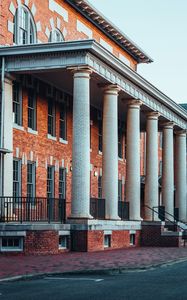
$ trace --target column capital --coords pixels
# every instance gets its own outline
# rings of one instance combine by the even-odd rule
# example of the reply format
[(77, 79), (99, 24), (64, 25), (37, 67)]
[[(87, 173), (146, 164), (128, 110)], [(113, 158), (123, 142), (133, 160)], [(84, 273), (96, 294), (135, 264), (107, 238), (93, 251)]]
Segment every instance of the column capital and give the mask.
[(175, 125), (175, 123), (173, 122), (167, 121), (169, 122), (164, 122), (160, 125), (164, 128), (162, 129), (173, 129)]
[(153, 112), (147, 112), (146, 115), (147, 119), (150, 120), (158, 120), (158, 119), (160, 115), (161, 114), (155, 111), (151, 111)]
[(90, 67), (82, 66), (79, 66), (75, 67), (70, 67), (66, 69), (70, 70), (74, 75), (74, 77), (79, 78), (77, 77), (81, 78), (85, 78), (84, 77), (88, 78), (90, 75), (91, 73), (92, 75), (93, 71)]
[(178, 130), (174, 131), (175, 135), (182, 137), (186, 137), (187, 131), (187, 130), (183, 129), (185, 130)]
[(98, 84), (99, 87), (103, 89), (104, 93), (105, 94), (118, 95), (118, 94), (121, 89), (117, 84), (106, 84), (100, 83), (102, 84)]
[(142, 104), (142, 102), (140, 100), (136, 99), (129, 99), (131, 100), (127, 100), (127, 104), (129, 108), (138, 109), (140, 109), (140, 107)]

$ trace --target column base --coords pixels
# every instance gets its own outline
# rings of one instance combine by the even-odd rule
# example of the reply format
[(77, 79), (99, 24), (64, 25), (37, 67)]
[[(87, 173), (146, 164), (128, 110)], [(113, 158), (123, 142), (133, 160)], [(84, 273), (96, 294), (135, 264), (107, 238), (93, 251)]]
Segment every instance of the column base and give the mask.
[(68, 218), (71, 219), (94, 219), (92, 218), (94, 217), (89, 214), (70, 214), (72, 215)]
[(105, 216), (105, 220), (119, 221), (122, 219), (118, 216)]

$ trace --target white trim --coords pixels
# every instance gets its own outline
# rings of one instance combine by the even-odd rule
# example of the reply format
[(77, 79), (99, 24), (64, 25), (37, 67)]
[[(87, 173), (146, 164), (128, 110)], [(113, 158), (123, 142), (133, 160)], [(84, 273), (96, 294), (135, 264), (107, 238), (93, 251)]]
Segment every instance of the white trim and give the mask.
[(68, 11), (66, 10), (60, 5), (55, 1), (53, 0), (49, 0), (49, 10), (50, 10), (59, 14), (64, 20), (64, 21), (68, 22)]
[(27, 129), (28, 133), (35, 135), (38, 135), (38, 131), (34, 130), (30, 128)]
[(64, 138), (59, 138), (59, 142), (63, 144), (68, 144), (68, 141), (63, 139)]
[(53, 136), (49, 134), (47, 134), (47, 138), (50, 140), (57, 141), (57, 137)]
[(19, 125), (15, 123), (13, 123), (13, 128), (18, 130), (25, 131), (24, 127)]
[(8, 21), (8, 31), (12, 33), (13, 35), (14, 31), (14, 23), (9, 20)]
[(34, 17), (36, 13), (36, 7), (34, 3), (33, 4), (31, 8), (31, 11), (33, 15)]
[(39, 21), (36, 23), (36, 27), (37, 31), (38, 32), (42, 31), (41, 24), (41, 22)]
[(100, 39), (100, 45), (101, 45), (106, 49), (112, 53), (113, 53), (113, 47), (104, 40), (101, 38)]
[(59, 236), (69, 236), (70, 235), (70, 231), (64, 231), (60, 230), (58, 233), (59, 233)]
[(11, 2), (9, 8), (9, 10), (12, 14), (14, 16), (16, 12), (16, 9), (13, 2)]
[(92, 30), (85, 25), (85, 24), (78, 20), (77, 21), (77, 31), (81, 32), (88, 36), (88, 38), (92, 39), (93, 38), (93, 34)]

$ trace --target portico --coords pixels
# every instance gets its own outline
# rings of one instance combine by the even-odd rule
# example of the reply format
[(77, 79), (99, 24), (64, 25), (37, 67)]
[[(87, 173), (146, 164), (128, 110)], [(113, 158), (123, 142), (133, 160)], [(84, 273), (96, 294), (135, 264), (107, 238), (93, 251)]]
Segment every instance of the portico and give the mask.
[[(140, 76), (121, 62), (93, 40), (60, 43), (10, 47), (0, 49), (0, 56), (5, 58), (5, 76), (12, 73), (15, 77), (24, 74), (30, 73), (37, 79), (47, 83), (49, 82), (59, 89), (68, 91), (73, 97), (73, 131), (72, 154), (72, 181), (71, 214), (68, 221), (72, 224), (79, 224), (79, 231), (81, 222), (88, 225), (92, 223), (90, 211), (90, 120), (90, 106), (97, 108), (102, 114), (102, 196), (105, 200), (105, 219), (120, 226), (123, 231), (125, 221), (121, 221), (118, 214), (118, 181), (119, 177), (118, 162), (118, 120), (125, 123), (124, 128), (126, 135), (126, 159), (124, 163), (126, 170), (122, 176), (126, 178), (126, 196), (125, 201), (129, 202), (129, 209), (130, 221), (137, 222), (139, 228), (141, 220), (152, 221), (153, 215), (152, 209), (157, 211), (160, 204), (158, 198), (158, 130), (163, 130), (163, 160), (162, 187), (162, 205), (165, 206), (165, 210), (173, 219), (175, 206), (179, 209), (179, 220), (187, 222), (186, 207), (186, 130), (187, 118), (186, 113), (182, 109)], [(140, 132), (146, 132), (146, 153), (144, 215), (141, 217), (140, 180)], [(13, 129), (10, 124), (7, 147), (12, 152), (11, 142)], [(9, 107), (9, 114), (12, 114), (11, 105), (8, 101), (10, 94), (5, 91), (4, 100)], [(174, 207), (174, 172), (176, 176), (176, 202)], [(13, 186), (13, 178), (9, 175), (4, 179), (9, 181), (9, 186)], [(176, 153), (173, 152), (173, 136), (176, 140)], [(5, 177), (12, 172), (12, 159), (9, 166), (10, 172), (5, 173)], [(155, 214), (154, 221), (159, 221), (158, 214)], [(176, 158), (176, 167), (174, 171), (174, 160)]]

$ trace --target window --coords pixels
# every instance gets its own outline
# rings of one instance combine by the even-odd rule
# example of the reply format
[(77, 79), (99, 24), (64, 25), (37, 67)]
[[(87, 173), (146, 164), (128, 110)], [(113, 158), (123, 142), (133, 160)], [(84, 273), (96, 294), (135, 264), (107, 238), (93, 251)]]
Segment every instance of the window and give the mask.
[(59, 198), (61, 199), (65, 199), (66, 197), (66, 169), (64, 168), (59, 168)]
[(163, 146), (163, 136), (162, 132), (159, 132), (159, 141), (160, 147), (162, 150)]
[(47, 196), (48, 200), (50, 198), (54, 198), (54, 181), (55, 171), (54, 166), (48, 166), (47, 171)]
[(127, 156), (127, 136), (125, 133), (124, 144), (124, 157), (126, 160)]
[(66, 236), (59, 236), (59, 249), (67, 249), (68, 247), (68, 238), (70, 237)]
[(14, 123), (21, 126), (22, 124), (22, 93), (20, 84), (18, 82), (14, 82), (13, 85), (13, 105)]
[(118, 180), (118, 201), (122, 201), (122, 180)]
[(62, 103), (60, 109), (60, 138), (63, 138), (61, 139), (66, 140), (67, 136), (66, 135), (66, 104), (64, 103)]
[(64, 41), (64, 39), (63, 35), (60, 30), (56, 29), (52, 30), (54, 31), (51, 31), (49, 39), (49, 42), (60, 42)]
[(36, 130), (37, 125), (36, 124), (36, 94), (34, 90), (33, 89), (29, 89), (28, 94), (28, 127), (32, 129), (32, 130)]
[(21, 160), (15, 159), (13, 161), (13, 197), (20, 197), (21, 195)]
[(130, 245), (135, 245), (135, 234), (130, 234)]
[(0, 89), (0, 142), (1, 140), (1, 131), (2, 117), (2, 93)]
[(111, 247), (111, 235), (104, 235), (104, 248), (107, 248)]
[(98, 176), (98, 198), (101, 199), (102, 197), (102, 176)]
[(50, 136), (55, 136), (55, 107), (53, 102), (50, 98), (48, 101), (48, 134), (52, 135)]
[(160, 161), (159, 164), (159, 175), (162, 176), (162, 161)]
[[(28, 162), (27, 165), (27, 197), (32, 198), (36, 197), (35, 196), (35, 192), (36, 186), (35, 188), (36, 176), (36, 164), (32, 162)], [(34, 199), (33, 200), (34, 202)]]
[(102, 152), (102, 126), (103, 128), (102, 121), (102, 115), (101, 111), (98, 111), (98, 138), (99, 136), (98, 145), (99, 147), (98, 148), (99, 152)]
[(123, 136), (122, 131), (120, 128), (118, 131), (118, 157), (122, 159), (123, 157), (123, 145), (122, 147), (123, 140)]
[(27, 7), (22, 5), (17, 8), (14, 19), (14, 43), (19, 44), (32, 44), (36, 42), (36, 28), (35, 23), (33, 17), (31, 13)]
[(23, 249), (23, 238), (21, 237), (2, 237), (1, 240), (1, 246), (0, 244), (1, 251), (22, 251)]

